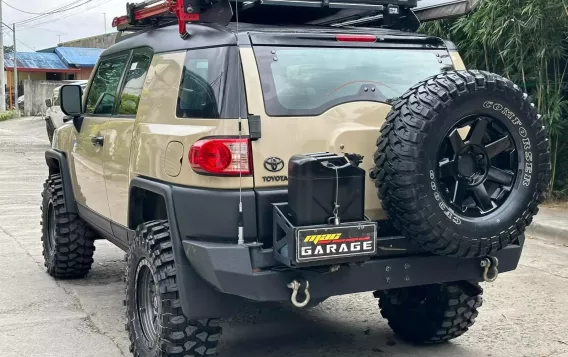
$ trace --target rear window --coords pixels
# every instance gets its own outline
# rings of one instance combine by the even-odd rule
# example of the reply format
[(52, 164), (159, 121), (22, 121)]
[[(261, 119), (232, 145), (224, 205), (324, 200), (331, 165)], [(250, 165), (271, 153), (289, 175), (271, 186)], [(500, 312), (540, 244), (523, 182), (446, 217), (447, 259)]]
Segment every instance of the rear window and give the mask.
[(255, 51), (260, 72), (266, 111), (270, 116), (302, 116), (319, 115), (334, 106), (352, 101), (374, 101), (390, 103), (419, 81), (448, 69), (453, 69), (452, 62), (447, 51), (439, 50), (413, 50), (365, 48), (321, 48), (256, 46)]

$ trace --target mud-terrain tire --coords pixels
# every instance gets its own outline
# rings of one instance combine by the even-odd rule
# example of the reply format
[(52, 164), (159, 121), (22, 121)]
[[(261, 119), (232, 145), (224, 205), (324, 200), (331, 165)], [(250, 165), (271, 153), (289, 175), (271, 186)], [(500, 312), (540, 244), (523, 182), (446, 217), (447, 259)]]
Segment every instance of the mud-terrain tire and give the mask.
[(462, 335), (473, 325), (478, 314), (477, 308), (481, 307), (483, 301), (482, 296), (483, 290), (479, 285), (466, 282), (458, 282), (454, 283), (439, 284), (396, 289), (378, 292), (381, 315), (387, 320), (389, 325), (396, 334), (406, 341), (421, 344), (433, 344), (442, 343)]
[(93, 254), (95, 249), (94, 242), (96, 234), (84, 220), (74, 213), (69, 213), (66, 208), (62, 181), (60, 174), (54, 174), (49, 177), (44, 184), (44, 189), (42, 195), (42, 239), (44, 262), (48, 273), (55, 278), (82, 278), (86, 276), (90, 269), (93, 262)]
[(414, 86), (397, 100), (382, 127), (374, 158), (375, 166), (371, 173), (384, 208), (395, 227), (407, 237), (427, 250), (437, 254), (464, 258), (485, 256), (501, 249), (517, 239), (530, 223), (544, 197), (550, 177), (550, 161), (548, 135), (538, 114), (529, 97), (510, 81), (497, 75), (480, 71), (451, 71), (430, 78)]
[(55, 130), (55, 128), (51, 119), (52, 118), (46, 118), (46, 129), (48, 138), (51, 144), (52, 142), (53, 144), (53, 138)]
[(217, 344), (222, 332), (218, 319), (191, 320), (186, 318), (182, 311), (176, 280), (177, 276), (168, 221), (152, 221), (140, 225), (126, 255), (126, 312), (128, 321), (126, 325), (131, 343), (130, 350), (135, 357), (159, 357), (206, 356), (215, 355)]

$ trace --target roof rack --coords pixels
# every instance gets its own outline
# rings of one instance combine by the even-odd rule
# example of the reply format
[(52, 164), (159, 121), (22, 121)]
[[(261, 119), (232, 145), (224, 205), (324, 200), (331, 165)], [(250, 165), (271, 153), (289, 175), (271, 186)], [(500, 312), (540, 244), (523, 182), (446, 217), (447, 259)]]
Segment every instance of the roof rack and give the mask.
[[(307, 24), (324, 25), (338, 27), (363, 25), (374, 27), (387, 27), (403, 29), (414, 31), (419, 26), (419, 22), (411, 10), (417, 6), (417, 0), (230, 0), (173, 0), (147, 0), (136, 4), (127, 3), (127, 15), (115, 18), (112, 25), (120, 31), (136, 31), (145, 30), (151, 27), (158, 27), (177, 22), (179, 26), (179, 33), (184, 39), (189, 37), (186, 26), (187, 22), (200, 22), (227, 25), (233, 17), (233, 11), (232, 4), (238, 7), (239, 17), (244, 15), (248, 22), (259, 22), (265, 24)], [(293, 16), (282, 16), (284, 8), (292, 9)], [(250, 9), (265, 10), (269, 9), (273, 11), (271, 20), (269, 12), (254, 12)], [(299, 7), (303, 8), (301, 12), (297, 11)]]

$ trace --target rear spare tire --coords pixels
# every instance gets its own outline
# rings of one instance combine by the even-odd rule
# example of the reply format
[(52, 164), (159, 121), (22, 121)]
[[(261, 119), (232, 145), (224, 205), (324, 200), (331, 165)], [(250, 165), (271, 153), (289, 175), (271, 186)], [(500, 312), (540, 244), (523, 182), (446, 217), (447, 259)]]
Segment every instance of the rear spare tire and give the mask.
[(458, 257), (475, 257), (484, 256), (503, 248), (523, 233), (536, 213), (548, 184), (550, 171), (549, 145), (546, 131), (534, 105), (523, 91), (510, 81), (497, 75), (480, 71), (451, 71), (425, 80), (412, 88), (396, 101), (381, 130), (374, 159), (376, 165), (372, 173), (384, 208), (396, 227), (406, 236), (430, 251), (439, 254)]

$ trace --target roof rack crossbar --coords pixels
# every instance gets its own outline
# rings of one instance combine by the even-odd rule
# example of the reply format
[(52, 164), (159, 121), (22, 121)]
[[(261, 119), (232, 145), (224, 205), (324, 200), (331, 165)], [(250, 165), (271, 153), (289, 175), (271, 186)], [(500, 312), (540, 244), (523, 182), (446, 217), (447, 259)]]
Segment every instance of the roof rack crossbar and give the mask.
[[(215, 23), (227, 25), (233, 16), (231, 5), (228, 0), (147, 0), (137, 4), (127, 3), (127, 15), (115, 18), (112, 25), (120, 31), (138, 31), (151, 26), (155, 27), (177, 20), (179, 25), (179, 33), (184, 39), (189, 37), (186, 26), (187, 22), (198, 22)], [(229, 0), (238, 2), (238, 7), (241, 11), (258, 6), (273, 6), (304, 7), (328, 9), (337, 9), (337, 11), (350, 10), (358, 11), (365, 14), (354, 17), (350, 16), (346, 18), (337, 19), (330, 23), (322, 22), (335, 27), (340, 27), (364, 24), (371, 24), (375, 25), (382, 22), (388, 26), (396, 24), (399, 19), (403, 21), (407, 14), (411, 13), (411, 9), (417, 6), (417, 0)]]
[(366, 24), (374, 22), (383, 19), (383, 15), (382, 14), (378, 14), (378, 15), (371, 16), (367, 16), (360, 18), (352, 20), (349, 20), (344, 22), (331, 24), (330, 26), (335, 27), (342, 27), (355, 25)]
[[(375, 10), (379, 11), (384, 9), (384, 5), (380, 5), (367, 3), (349, 3), (342, 1), (314, 0), (263, 0), (261, 4), (266, 5), (294, 6), (311, 7), (324, 7), (340, 9), (354, 9)], [(322, 5), (325, 3), (327, 5)]]

